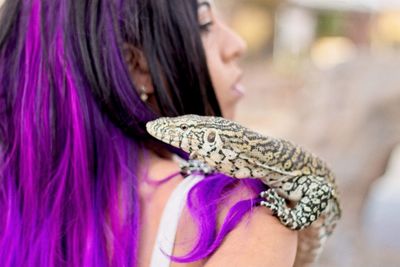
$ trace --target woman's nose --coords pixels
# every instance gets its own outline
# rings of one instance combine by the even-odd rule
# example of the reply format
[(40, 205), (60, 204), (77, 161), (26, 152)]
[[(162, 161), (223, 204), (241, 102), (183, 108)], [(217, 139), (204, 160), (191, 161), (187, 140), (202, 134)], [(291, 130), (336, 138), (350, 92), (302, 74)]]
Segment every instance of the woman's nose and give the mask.
[(239, 58), (247, 51), (247, 44), (245, 40), (241, 37), (232, 29), (227, 26), (226, 27), (226, 36), (224, 42), (222, 43), (222, 47), (223, 53), (222, 51), (224, 61), (228, 61)]

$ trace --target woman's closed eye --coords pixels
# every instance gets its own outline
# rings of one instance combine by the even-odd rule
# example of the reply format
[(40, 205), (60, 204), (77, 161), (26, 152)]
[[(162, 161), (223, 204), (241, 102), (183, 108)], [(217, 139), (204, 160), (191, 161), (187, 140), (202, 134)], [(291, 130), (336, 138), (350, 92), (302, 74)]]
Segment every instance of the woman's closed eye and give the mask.
[(214, 23), (212, 22), (207, 22), (209, 23), (201, 24), (200, 26), (200, 30), (203, 32), (210, 32), (212, 24)]
[(211, 30), (211, 26), (212, 26), (214, 22), (212, 13), (211, 6), (210, 2), (206, 1), (201, 1), (203, 2), (199, 2), (198, 7), (198, 11), (199, 25), (201, 32), (208, 32)]

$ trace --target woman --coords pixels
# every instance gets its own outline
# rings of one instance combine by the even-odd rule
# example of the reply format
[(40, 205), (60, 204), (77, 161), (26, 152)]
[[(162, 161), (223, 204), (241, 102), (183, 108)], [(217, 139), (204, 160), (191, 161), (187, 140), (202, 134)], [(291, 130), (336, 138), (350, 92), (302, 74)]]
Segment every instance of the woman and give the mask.
[[(149, 266), (152, 253), (158, 249), (155, 241), (162, 212), (172, 192), (183, 180), (181, 174), (172, 179), (163, 179), (169, 175), (179, 173), (179, 166), (171, 155), (180, 153), (151, 139), (145, 132), (145, 122), (160, 116), (175, 116), (189, 113), (233, 117), (235, 105), (241, 96), (240, 76), (241, 72), (236, 62), (246, 49), (243, 41), (227, 27), (216, 13), (213, 4), (207, 1), (113, 0), (6, 0), (1, 13), (0, 46), (0, 68), (1, 98), (0, 115), (1, 165), (0, 174), (0, 261), (2, 266)], [(290, 266), (294, 260), (297, 235), (280, 224), (267, 209), (257, 206), (257, 195), (266, 188), (258, 181), (240, 181), (217, 174), (208, 176), (194, 185), (188, 197), (188, 207), (180, 217), (171, 266)], [(247, 220), (245, 214), (252, 214)]]

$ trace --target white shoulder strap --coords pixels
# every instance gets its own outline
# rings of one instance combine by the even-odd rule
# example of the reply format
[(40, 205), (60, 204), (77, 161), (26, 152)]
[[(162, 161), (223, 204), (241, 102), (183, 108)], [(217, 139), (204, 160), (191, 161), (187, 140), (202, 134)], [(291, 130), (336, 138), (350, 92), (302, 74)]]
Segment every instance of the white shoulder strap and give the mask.
[(155, 243), (153, 251), (151, 260), (150, 267), (170, 267), (170, 258), (163, 254), (171, 255), (173, 251), (175, 238), (180, 217), (187, 198), (187, 195), (190, 189), (201, 180), (203, 179), (203, 176), (188, 176), (175, 188), (168, 200), (166, 204), (161, 218)]

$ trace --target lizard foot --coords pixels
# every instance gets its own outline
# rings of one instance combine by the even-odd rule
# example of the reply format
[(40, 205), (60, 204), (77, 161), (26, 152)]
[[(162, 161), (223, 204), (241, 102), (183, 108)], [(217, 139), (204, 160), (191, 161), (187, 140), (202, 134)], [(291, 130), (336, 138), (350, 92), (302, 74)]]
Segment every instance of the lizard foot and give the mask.
[(293, 230), (298, 230), (302, 229), (301, 225), (297, 221), (297, 217), (295, 212), (287, 206), (285, 199), (283, 197), (279, 196), (277, 192), (273, 189), (269, 189), (260, 193), (261, 197), (266, 199), (266, 201), (261, 201), (260, 205), (264, 206), (270, 209), (273, 213), (280, 221), (284, 225), (289, 228)]
[(261, 201), (260, 205), (264, 206), (270, 209), (273, 213), (275, 215), (280, 219), (281, 223), (285, 225), (285, 226), (289, 226), (290, 222), (290, 210), (287, 206), (285, 199), (283, 197), (279, 196), (277, 192), (273, 189), (269, 189), (260, 193), (260, 196), (265, 199), (267, 200), (265, 201)]
[(323, 181), (319, 181), (316, 177), (311, 176), (299, 177), (302, 182), (300, 188), (303, 192), (302, 196), (293, 208), (289, 207), (286, 203), (284, 198), (278, 195), (276, 191), (272, 189), (263, 192), (259, 195), (267, 201), (261, 201), (260, 205), (268, 207), (281, 222), (285, 226), (293, 230), (301, 230), (307, 227), (317, 219), (328, 204), (328, 200), (331, 199), (332, 193), (331, 186)]

